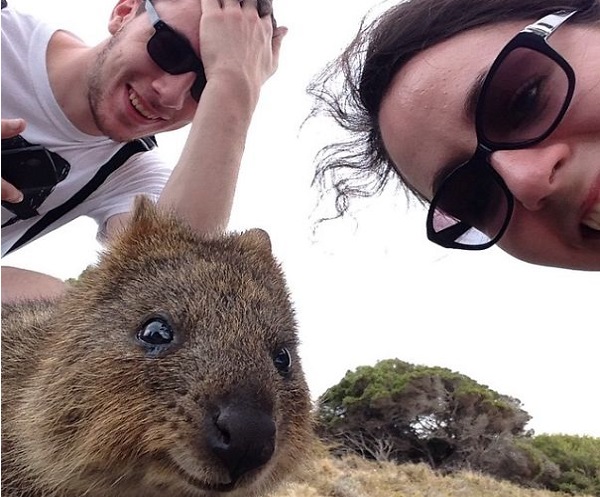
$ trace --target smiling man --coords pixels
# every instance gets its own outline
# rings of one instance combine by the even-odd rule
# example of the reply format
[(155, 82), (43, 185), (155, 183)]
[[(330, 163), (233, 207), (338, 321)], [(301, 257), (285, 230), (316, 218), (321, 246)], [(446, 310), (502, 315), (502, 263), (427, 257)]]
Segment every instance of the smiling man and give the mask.
[[(2, 254), (14, 249), (80, 216), (90, 216), (98, 222), (100, 239), (108, 240), (127, 220), (135, 195), (149, 195), (165, 208), (178, 210), (198, 232), (221, 231), (228, 222), (247, 133), (264, 82), (275, 72), (285, 28), (274, 27), (269, 0), (119, 0), (111, 14), (108, 26), (110, 37), (96, 46), (87, 46), (71, 32), (54, 29), (36, 18), (18, 12), (3, 1), (2, 16)], [(4, 266), (2, 270), (2, 301), (62, 293), (63, 282), (42, 274)], [(135, 140), (183, 127), (192, 122), (186, 143), (176, 164), (164, 164), (148, 140)], [(39, 222), (48, 214), (57, 218), (41, 228)], [(112, 171), (102, 180), (92, 179), (106, 171), (107, 163)], [(78, 201), (63, 206), (74, 196), (84, 197)], [(137, 145), (122, 152), (125, 143)]]

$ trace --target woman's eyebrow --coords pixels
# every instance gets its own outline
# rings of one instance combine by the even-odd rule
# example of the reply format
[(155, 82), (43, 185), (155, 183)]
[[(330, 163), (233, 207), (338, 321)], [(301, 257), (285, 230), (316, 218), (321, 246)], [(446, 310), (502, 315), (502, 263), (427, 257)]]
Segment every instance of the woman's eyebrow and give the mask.
[(433, 176), (431, 190), (434, 196), (439, 189), (446, 178), (453, 172), (465, 163), (467, 159), (463, 160), (452, 160), (448, 162), (435, 172)]
[[(489, 72), (489, 68), (486, 68), (477, 75), (467, 92), (463, 104), (463, 115), (466, 119), (468, 123), (475, 125), (475, 120), (477, 107), (483, 86)], [(432, 179), (432, 192), (436, 193), (442, 183), (448, 175), (454, 171), (458, 167), (464, 163), (464, 161), (458, 161), (454, 159), (449, 161), (437, 170)]]
[(478, 74), (467, 92), (463, 106), (464, 106), (464, 113), (469, 123), (474, 123), (477, 107), (483, 86), (489, 72), (489, 68), (483, 70)]

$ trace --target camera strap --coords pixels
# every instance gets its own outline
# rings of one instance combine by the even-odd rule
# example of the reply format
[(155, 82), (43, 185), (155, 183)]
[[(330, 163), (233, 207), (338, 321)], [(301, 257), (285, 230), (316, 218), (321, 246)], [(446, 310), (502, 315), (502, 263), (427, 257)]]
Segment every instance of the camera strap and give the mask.
[(100, 187), (110, 174), (116, 170), (128, 160), (132, 156), (137, 153), (151, 150), (157, 145), (156, 140), (153, 136), (133, 140), (127, 143), (116, 152), (96, 173), (83, 187), (64, 203), (47, 212), (44, 216), (26, 231), (10, 248), (6, 253), (7, 254), (17, 249), (35, 238), (49, 226), (61, 217), (81, 203)]

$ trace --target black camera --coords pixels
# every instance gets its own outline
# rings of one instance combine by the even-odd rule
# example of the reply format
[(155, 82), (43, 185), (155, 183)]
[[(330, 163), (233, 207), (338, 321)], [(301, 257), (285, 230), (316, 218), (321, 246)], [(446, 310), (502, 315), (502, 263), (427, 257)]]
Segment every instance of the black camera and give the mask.
[(2, 201), (2, 206), (15, 214), (18, 219), (27, 219), (39, 214), (37, 210), (59, 182), (63, 181), (67, 176), (71, 166), (59, 155), (46, 149), (42, 146), (29, 143), (19, 135), (6, 139), (2, 139), (2, 161), (1, 174), (2, 178), (23, 192), (24, 197), (22, 201), (18, 203)]

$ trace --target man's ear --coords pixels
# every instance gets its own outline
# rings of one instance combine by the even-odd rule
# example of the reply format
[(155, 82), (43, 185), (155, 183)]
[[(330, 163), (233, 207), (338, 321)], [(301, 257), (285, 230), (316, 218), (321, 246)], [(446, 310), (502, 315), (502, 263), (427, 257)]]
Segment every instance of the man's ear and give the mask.
[(118, 0), (118, 2), (111, 13), (108, 27), (109, 31), (112, 35), (116, 34), (123, 26), (135, 17), (143, 0)]

